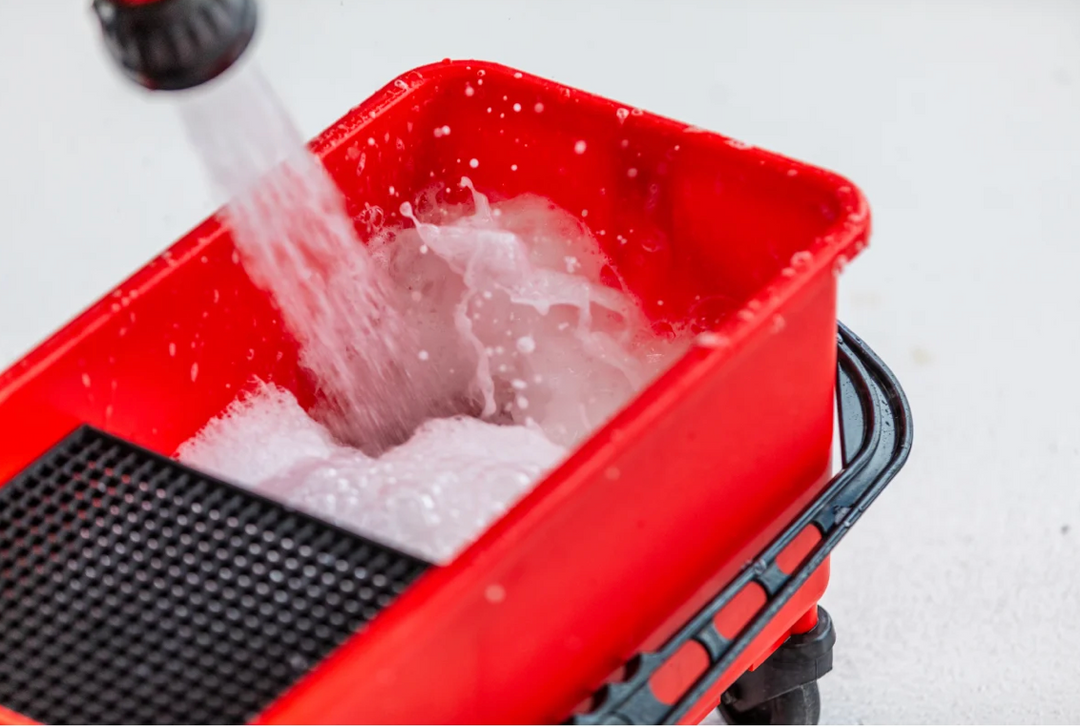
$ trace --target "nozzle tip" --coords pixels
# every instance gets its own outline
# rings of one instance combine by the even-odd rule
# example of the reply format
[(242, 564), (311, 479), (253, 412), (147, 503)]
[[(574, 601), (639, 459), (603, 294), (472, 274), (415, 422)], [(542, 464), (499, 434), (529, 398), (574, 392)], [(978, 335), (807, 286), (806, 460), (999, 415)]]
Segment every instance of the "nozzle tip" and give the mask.
[(154, 90), (183, 90), (205, 83), (228, 69), (244, 52), (254, 35), (257, 14), (255, 0), (94, 0), (93, 8), (98, 18), (109, 52), (127, 76), (144, 87)]

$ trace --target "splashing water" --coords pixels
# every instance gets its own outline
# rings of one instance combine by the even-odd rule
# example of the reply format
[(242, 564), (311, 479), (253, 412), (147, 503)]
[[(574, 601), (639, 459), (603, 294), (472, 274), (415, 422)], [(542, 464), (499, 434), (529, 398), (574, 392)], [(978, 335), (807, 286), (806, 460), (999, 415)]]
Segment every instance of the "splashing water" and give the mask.
[(180, 448), (180, 458), (343, 525), (439, 562), (451, 558), (502, 514), (574, 446), (605, 422), (687, 348), (687, 336), (656, 336), (581, 220), (532, 194), (493, 204), (464, 177), (472, 203), (456, 209), (437, 208), (433, 193), (401, 206), (405, 227), (382, 231), (367, 248), (358, 241), (340, 193), (319, 160), (310, 154), (266, 83), (250, 67), (183, 105), (183, 120), (217, 187), (231, 198), (224, 212), (250, 279), (269, 293), (301, 347), (301, 362), (317, 383), (323, 404), (309, 415), (290, 392), (262, 383)]
[(461, 397), (475, 402), (479, 416), (489, 420), (539, 426), (551, 441), (570, 447), (601, 425), (683, 351), (682, 344), (654, 336), (634, 300), (621, 290), (597, 282), (615, 276), (595, 240), (575, 217), (537, 196), (525, 195), (493, 206), (465, 177), (460, 183), (472, 191), (473, 211), (449, 224), (437, 225), (420, 221), (409, 202), (402, 205), (402, 213), (415, 227), (373, 244), (375, 258), (385, 264), (403, 317), (443, 372), (453, 371), (443, 383)]
[(357, 238), (340, 192), (318, 159), (310, 153), (271, 88), (253, 67), (247, 66), (201, 93), (185, 98), (180, 108), (187, 131), (215, 186), (230, 199), (224, 212), (245, 268), (253, 282), (270, 293), (288, 328), (301, 345), (301, 364), (312, 373), (323, 397), (320, 417), (340, 440), (376, 453), (405, 440), (422, 420), (441, 412), (430, 367), (416, 366), (418, 346), (396, 311), (388, 303), (387, 283)]
[(465, 179), (461, 182), (472, 191), (472, 211), (431, 208), (435, 218), (458, 217), (440, 226), (421, 220), (411, 202), (401, 207), (412, 228), (388, 231), (372, 242), (370, 265), (383, 276), (388, 304), (421, 347), (416, 358), (440, 373), (442, 400), (456, 407), (451, 416), (426, 420), (407, 442), (374, 458), (339, 444), (297, 404), (291, 393), (262, 384), (182, 447), (179, 455), (185, 462), (253, 486), (257, 491), (436, 562), (448, 561), (506, 511), (573, 446), (608, 419), (683, 350), (688, 341), (654, 336), (634, 300), (621, 290), (598, 283), (610, 269), (595, 240), (575, 217), (539, 197), (528, 195), (493, 205)]

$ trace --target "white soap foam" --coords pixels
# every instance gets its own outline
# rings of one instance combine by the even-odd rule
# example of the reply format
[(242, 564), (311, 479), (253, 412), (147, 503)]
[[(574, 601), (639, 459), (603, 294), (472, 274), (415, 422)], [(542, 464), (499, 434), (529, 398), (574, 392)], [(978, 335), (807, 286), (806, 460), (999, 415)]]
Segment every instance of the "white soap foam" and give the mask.
[[(424, 222), (409, 202), (401, 210), (412, 226), (387, 232), (374, 241), (365, 263), (383, 282), (387, 307), (410, 336), (411, 358), (439, 382), (438, 404), (414, 409), (430, 415), (399, 447), (360, 450), (304, 411), (291, 393), (263, 383), (209, 424), (178, 452), (183, 461), (236, 481), (349, 528), (435, 561), (447, 561), (469, 544), (579, 442), (609, 418), (688, 346), (687, 337), (665, 338), (653, 333), (635, 300), (623, 290), (595, 240), (578, 219), (539, 197), (528, 195), (493, 205), (465, 179), (461, 182), (472, 191), (472, 208), (447, 209), (422, 198), (417, 206), (442, 223)], [(380, 331), (361, 327), (356, 330), (330, 329), (340, 346), (361, 349)], [(337, 289), (344, 299), (370, 302), (359, 278)]]
[[(664, 338), (653, 333), (634, 299), (621, 289), (598, 281), (619, 282), (597, 243), (578, 219), (539, 196), (524, 195), (493, 206), (465, 177), (461, 183), (472, 191), (473, 211), (445, 225), (423, 222), (409, 203), (402, 204), (402, 212), (415, 226), (373, 245), (376, 260), (385, 264), (407, 327), (414, 331), (442, 372), (455, 371), (442, 384), (459, 399), (473, 400), (481, 418), (522, 424), (534, 420), (551, 440), (569, 448), (600, 426), (686, 349), (686, 337)], [(515, 381), (534, 382), (523, 397)]]
[(373, 459), (357, 449), (337, 444), (329, 431), (305, 413), (291, 393), (272, 385), (259, 384), (253, 393), (238, 401), (180, 449), (178, 456), (185, 463), (248, 486), (268, 496), (434, 562), (446, 562), (465, 547), (519, 499), (538, 478), (561, 460), (565, 450), (549, 441), (538, 429), (521, 426), (500, 426), (465, 417), (433, 419), (422, 425), (407, 442)]

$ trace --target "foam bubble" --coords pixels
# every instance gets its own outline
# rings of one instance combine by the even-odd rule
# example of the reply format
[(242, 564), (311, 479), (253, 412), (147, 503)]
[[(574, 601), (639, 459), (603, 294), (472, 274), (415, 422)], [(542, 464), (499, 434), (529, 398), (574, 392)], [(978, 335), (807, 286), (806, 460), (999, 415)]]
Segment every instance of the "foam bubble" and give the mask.
[(237, 402), (179, 450), (178, 457), (187, 464), (214, 473), (330, 521), (435, 562), (446, 562), (463, 549), (528, 491), (529, 486), (563, 457), (566, 450), (548, 441), (540, 431), (524, 426), (500, 426), (465, 417), (434, 419), (423, 424), (407, 442), (375, 458), (336, 443), (328, 430), (305, 413), (289, 391), (261, 383), (252, 394)]

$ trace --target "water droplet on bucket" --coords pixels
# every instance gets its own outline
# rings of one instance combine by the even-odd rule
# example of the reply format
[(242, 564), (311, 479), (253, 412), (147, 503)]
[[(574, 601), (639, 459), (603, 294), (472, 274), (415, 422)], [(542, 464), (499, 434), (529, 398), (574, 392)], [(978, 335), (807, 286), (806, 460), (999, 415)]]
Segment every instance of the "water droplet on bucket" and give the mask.
[(490, 584), (485, 590), (485, 597), (488, 602), (493, 603), (499, 603), (503, 601), (506, 595), (505, 590), (501, 585), (495, 584)]
[(702, 332), (696, 337), (695, 341), (696, 345), (702, 348), (715, 349), (725, 346), (729, 343), (727, 338), (719, 334), (712, 332)]
[(792, 266), (797, 267), (801, 267), (807, 265), (812, 259), (812, 255), (807, 251), (800, 251), (793, 254), (790, 261)]

